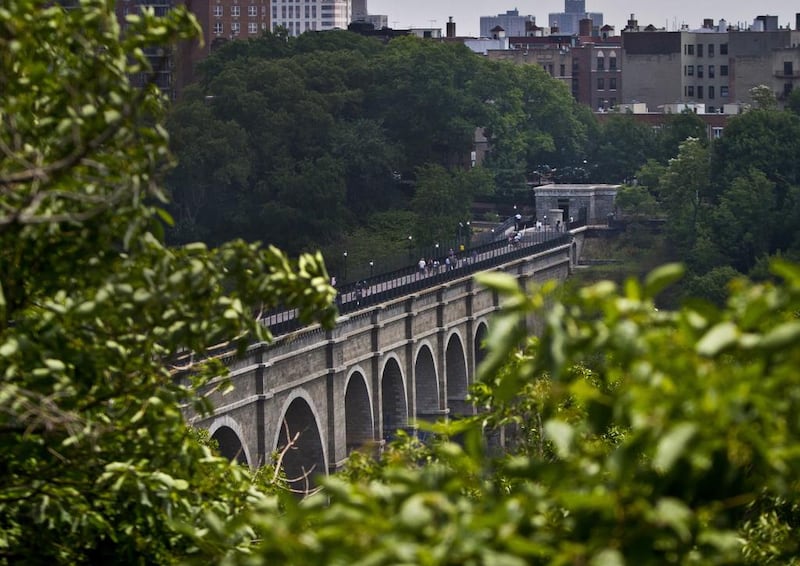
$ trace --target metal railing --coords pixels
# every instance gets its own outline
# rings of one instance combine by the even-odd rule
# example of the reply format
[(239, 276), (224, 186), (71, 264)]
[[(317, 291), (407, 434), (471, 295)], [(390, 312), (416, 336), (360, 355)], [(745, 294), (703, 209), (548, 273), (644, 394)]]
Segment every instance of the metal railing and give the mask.
[[(338, 288), (337, 305), (340, 314), (348, 314), (393, 299), (407, 295), (482, 271), (488, 270), (513, 260), (568, 244), (572, 238), (568, 231), (558, 232), (546, 228), (541, 230), (529, 229), (521, 232), (518, 241), (509, 241), (506, 237), (471, 247), (462, 252), (450, 254), (434, 258), (438, 263), (437, 267), (432, 266), (422, 270), (417, 266), (410, 266), (378, 274), (358, 281), (345, 284)], [(302, 328), (295, 310), (276, 309), (261, 316), (261, 323), (268, 326), (275, 337)], [(578, 222), (573, 222), (569, 226), (576, 229)]]

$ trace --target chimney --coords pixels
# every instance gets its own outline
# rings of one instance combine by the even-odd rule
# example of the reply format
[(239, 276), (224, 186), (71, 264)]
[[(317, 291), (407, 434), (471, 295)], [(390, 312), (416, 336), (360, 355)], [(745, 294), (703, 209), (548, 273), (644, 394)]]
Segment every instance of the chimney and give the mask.
[(629, 31), (638, 31), (638, 22), (635, 18), (635, 14), (631, 12), (630, 17), (630, 18), (627, 23), (627, 27)]
[(446, 38), (456, 38), (456, 25), (454, 21), (452, 16), (450, 16), (448, 21), (446, 25)]
[(579, 36), (584, 37), (592, 37), (592, 27), (593, 23), (592, 19), (588, 18), (580, 19), (579, 26)]

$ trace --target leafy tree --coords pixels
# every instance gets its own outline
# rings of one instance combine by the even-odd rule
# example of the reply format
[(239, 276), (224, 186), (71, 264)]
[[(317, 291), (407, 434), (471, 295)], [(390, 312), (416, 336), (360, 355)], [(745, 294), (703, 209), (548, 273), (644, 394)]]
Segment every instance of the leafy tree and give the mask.
[(800, 115), (800, 89), (793, 89), (787, 100), (786, 105), (786, 109), (790, 111), (796, 115)]
[(774, 186), (761, 171), (753, 170), (747, 175), (736, 179), (728, 190), (722, 194), (719, 204), (712, 213), (711, 223), (714, 237), (718, 247), (725, 255), (732, 266), (742, 273), (747, 273), (758, 257), (769, 254), (773, 231), (775, 224), (767, 219), (775, 217), (778, 213), (775, 207), (775, 193)]
[(709, 149), (697, 139), (689, 139), (682, 143), (677, 157), (670, 161), (666, 171), (659, 184), (662, 205), (668, 217), (668, 232), (672, 244), (679, 254), (686, 254), (694, 245), (701, 213), (702, 197), (708, 193), (710, 181)]
[(768, 85), (761, 84), (751, 88), (749, 92), (754, 104), (757, 109), (769, 111), (777, 109), (777, 99), (775, 94)]
[(567, 166), (573, 167), (582, 164), (585, 156), (589, 123), (587, 115), (581, 112), (564, 85), (553, 79), (537, 65), (517, 65), (507, 62), (484, 61), (481, 78), (472, 85), (475, 97), (482, 102), (484, 132), (489, 140), (491, 151), (487, 157), (486, 167), (495, 172), (497, 185), (501, 193), (523, 188), (529, 175), (543, 165), (556, 169)]
[[(248, 473), (218, 457), (184, 423), (180, 407), (190, 402), (207, 409), (191, 388), (173, 380), (182, 353), (201, 351), (226, 340), (239, 347), (270, 336), (253, 315), (253, 310), (283, 302), (297, 306), (305, 319), (333, 320), (332, 291), (319, 256), (304, 256), (295, 264), (278, 251), (234, 241), (212, 250), (198, 244), (170, 250), (162, 242), (163, 222), (170, 219), (159, 207), (165, 196), (160, 186), (168, 161), (161, 97), (153, 84), (137, 91), (127, 80), (128, 73), (149, 72), (144, 50), (196, 34), (197, 22), (181, 7), (157, 18), (150, 10), (130, 18), (123, 38), (109, 3), (89, 1), (69, 10), (45, 1), (19, 0), (0, 9), (1, 142), (0, 175), (0, 481), (0, 564), (168, 564), (207, 554), (194, 540), (214, 525), (207, 521), (209, 511), (231, 517), (265, 498)], [(194, 386), (225, 369), (213, 361), (198, 366)]]
[(452, 239), (459, 221), (463, 221), (468, 218), (471, 201), (471, 195), (465, 195), (455, 178), (451, 173), (442, 167), (434, 165), (429, 165), (418, 169), (417, 174), (416, 192), (411, 205), (417, 216), (415, 235), (418, 241), (427, 242), (447, 241)]
[(797, 240), (797, 222), (800, 210), (797, 187), (800, 187), (800, 118), (792, 113), (775, 110), (751, 110), (732, 119), (725, 130), (725, 135), (715, 143), (713, 159), (713, 202), (719, 202), (722, 197), (734, 184), (737, 179), (750, 177), (752, 170), (760, 171), (772, 185), (758, 183), (753, 187), (766, 190), (771, 185), (773, 194), (755, 193), (751, 202), (760, 202), (759, 207), (768, 212), (773, 205), (775, 213), (771, 215), (768, 224), (771, 229), (769, 247), (770, 253), (780, 250), (784, 251), (794, 247)]
[(707, 129), (705, 124), (699, 116), (690, 110), (686, 110), (680, 113), (668, 115), (664, 124), (657, 134), (657, 140), (660, 152), (660, 162), (665, 163), (678, 154), (681, 143), (690, 138), (707, 141)]
[(632, 179), (637, 171), (655, 154), (655, 138), (651, 128), (647, 125), (635, 121), (632, 115), (626, 114), (614, 114), (608, 116), (607, 120), (601, 125), (599, 141), (596, 143), (595, 152), (591, 158), (598, 180), (603, 182), (618, 183), (623, 182), (627, 179)]

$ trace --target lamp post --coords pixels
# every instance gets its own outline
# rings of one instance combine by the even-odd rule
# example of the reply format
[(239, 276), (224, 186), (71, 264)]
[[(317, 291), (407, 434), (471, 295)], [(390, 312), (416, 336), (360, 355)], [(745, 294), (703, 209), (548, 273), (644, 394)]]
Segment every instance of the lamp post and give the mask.
[(409, 261), (413, 261), (413, 253), (412, 242), (413, 238), (410, 234), (407, 239), (408, 239), (408, 249)]
[(372, 260), (369, 261), (370, 269), (370, 278), (374, 277), (373, 276), (374, 270), (374, 261)]
[(544, 224), (544, 228), (545, 234), (547, 231), (547, 215), (545, 215), (543, 216)]
[(344, 250), (343, 254), (344, 260), (344, 282), (348, 281), (347, 280), (347, 262), (348, 252)]

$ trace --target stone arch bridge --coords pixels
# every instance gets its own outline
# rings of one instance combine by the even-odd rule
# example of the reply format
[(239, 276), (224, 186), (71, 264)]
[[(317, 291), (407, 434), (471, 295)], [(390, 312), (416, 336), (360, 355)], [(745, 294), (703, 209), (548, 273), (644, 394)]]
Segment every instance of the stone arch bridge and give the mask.
[[(341, 466), (351, 451), (366, 445), (379, 446), (401, 429), (412, 429), (415, 422), (471, 414), (474, 409), (464, 400), (482, 357), (481, 344), (489, 329), (491, 316), (501, 307), (496, 294), (478, 285), (471, 274), (466, 273), (408, 294), (373, 304), (340, 317), (331, 331), (312, 325), (277, 338), (273, 343), (252, 345), (243, 358), (225, 358), (234, 388), (227, 394), (216, 392), (209, 395), (215, 411), (209, 416), (187, 415), (192, 425), (206, 429), (218, 441), (222, 454), (253, 467), (270, 463), (272, 454), (286, 446), (289, 438), (297, 437), (291, 449), (283, 455), (284, 470), (289, 481), (334, 471)], [(502, 259), (492, 268), (516, 275), (521, 285), (554, 279), (564, 280), (577, 263), (585, 229), (576, 229), (547, 246), (533, 246), (528, 253)], [(536, 321), (528, 321), (530, 332), (537, 332)]]

